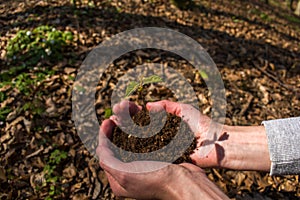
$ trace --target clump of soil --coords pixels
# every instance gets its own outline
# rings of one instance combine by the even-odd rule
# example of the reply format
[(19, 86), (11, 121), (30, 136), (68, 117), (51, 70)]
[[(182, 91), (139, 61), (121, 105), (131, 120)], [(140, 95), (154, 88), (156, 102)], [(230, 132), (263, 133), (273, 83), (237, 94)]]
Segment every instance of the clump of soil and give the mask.
[[(112, 142), (119, 148), (115, 148), (114, 151), (115, 155), (125, 162), (129, 162), (137, 160), (146, 160), (163, 161), (177, 163), (188, 162), (192, 163), (192, 162), (189, 156), (193, 151), (196, 147), (196, 140), (194, 137), (194, 135), (186, 123), (181, 123), (181, 118), (174, 115), (168, 114), (166, 122), (164, 126), (161, 131), (153, 136), (146, 138), (140, 138), (133, 136), (128, 133), (123, 132), (119, 127), (116, 127), (113, 134)], [(148, 111), (142, 110), (132, 117), (132, 119), (137, 125), (141, 126), (145, 126), (150, 124), (150, 117)], [(159, 126), (162, 122), (159, 120), (153, 120), (151, 126)], [(183, 130), (180, 135), (178, 133), (180, 125)], [(150, 128), (148, 131), (152, 131)], [(186, 147), (190, 147), (187, 150)], [(167, 147), (166, 146), (169, 144), (171, 144)], [(179, 154), (181, 156), (178, 158)], [(162, 149), (164, 147), (167, 148)]]

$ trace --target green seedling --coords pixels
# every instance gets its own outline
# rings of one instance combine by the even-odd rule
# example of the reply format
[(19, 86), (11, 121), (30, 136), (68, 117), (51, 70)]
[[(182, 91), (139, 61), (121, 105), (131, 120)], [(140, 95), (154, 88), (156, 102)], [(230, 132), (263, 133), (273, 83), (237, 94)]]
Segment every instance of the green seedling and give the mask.
[(104, 113), (105, 117), (104, 115), (105, 119), (107, 119), (111, 116), (112, 116), (113, 113), (111, 108), (106, 108), (105, 111), (105, 115)]
[(60, 165), (63, 160), (67, 158), (67, 152), (56, 149), (51, 154), (47, 163), (44, 167), (44, 170), (46, 182), (44, 186), (48, 186), (49, 188), (49, 195), (45, 198), (50, 200), (51, 199), (57, 195), (59, 195), (61, 191), (61, 187), (57, 184), (60, 180), (61, 182), (61, 177), (56, 174), (56, 172), (55, 172), (58, 166), (59, 165)]
[(199, 73), (201, 77), (205, 80), (208, 80), (208, 76), (206, 72), (201, 70), (200, 69)]
[[(7, 97), (5, 93), (0, 91), (0, 102), (4, 102), (2, 101), (6, 100)], [(1, 88), (1, 87), (0, 86), (0, 88)]]
[(0, 121), (4, 121), (5, 120), (7, 115), (11, 112), (11, 109), (7, 107), (3, 107), (5, 108), (1, 108), (0, 111)]
[(133, 81), (129, 83), (126, 89), (125, 96), (125, 98), (127, 98), (133, 93), (136, 91), (138, 91), (139, 94), (141, 94), (144, 85), (148, 84), (161, 82), (163, 81), (162, 78), (156, 75), (152, 75), (148, 77), (140, 77), (139, 82)]
[(139, 82), (133, 81), (129, 83), (126, 89), (125, 96), (125, 98), (129, 98), (130, 95), (137, 91), (138, 95), (138, 100), (141, 100), (142, 106), (145, 106), (145, 102), (142, 94), (143, 92), (143, 86), (147, 84), (162, 82), (163, 81), (162, 78), (156, 75), (152, 75), (148, 77), (144, 77), (142, 76), (139, 78)]
[(42, 115), (45, 111), (45, 107), (39, 99), (34, 99), (31, 101), (27, 102), (22, 106), (21, 110), (24, 111), (31, 111), (29, 112), (33, 114), (33, 115), (38, 117)]

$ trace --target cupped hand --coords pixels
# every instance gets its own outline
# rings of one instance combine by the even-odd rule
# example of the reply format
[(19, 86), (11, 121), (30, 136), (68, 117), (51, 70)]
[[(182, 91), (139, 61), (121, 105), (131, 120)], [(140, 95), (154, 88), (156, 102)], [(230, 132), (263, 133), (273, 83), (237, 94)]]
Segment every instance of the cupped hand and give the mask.
[[(147, 161), (138, 161), (127, 163), (122, 162), (115, 157), (109, 146), (113, 130), (116, 125), (114, 121), (110, 119), (106, 119), (101, 125), (99, 133), (99, 142), (97, 150), (97, 154), (100, 160), (100, 165), (107, 175), (110, 185), (115, 195), (122, 197), (127, 197), (141, 199), (198, 199), (199, 197), (209, 199), (223, 199), (227, 198), (206, 176), (202, 169), (192, 164), (184, 163), (177, 165), (166, 163)], [(127, 106), (119, 104), (114, 107), (114, 112), (118, 113), (120, 117), (122, 109), (127, 108), (131, 111), (130, 114), (134, 114), (141, 109), (132, 103), (126, 103)], [(166, 166), (156, 170), (152, 170), (150, 166)], [(114, 117), (111, 119), (122, 119)]]
[[(191, 105), (165, 100), (156, 102), (150, 103), (149, 102), (146, 106), (149, 111), (159, 111), (162, 109), (169, 113), (177, 116), (183, 119), (183, 121), (187, 123), (191, 130), (194, 134), (197, 140), (197, 145), (195, 150), (190, 156), (194, 163), (199, 166), (204, 167), (214, 167), (219, 166), (222, 159), (222, 152), (213, 143), (208, 145), (212, 145), (211, 151), (203, 153), (201, 147), (206, 140), (208, 135), (209, 129), (215, 126), (217, 128), (218, 124), (213, 122), (212, 119), (205, 115), (204, 115)], [(214, 143), (214, 141), (211, 142)]]
[[(172, 102), (167, 100), (149, 103), (146, 106), (148, 110), (156, 111), (163, 109), (167, 112), (182, 118), (187, 123), (197, 139), (197, 147), (190, 156), (196, 165), (203, 167), (217, 167), (234, 169), (239, 170), (261, 170), (268, 171), (270, 168), (270, 160), (265, 129), (263, 126), (232, 126), (222, 125), (215, 122), (207, 116), (204, 115), (193, 106), (176, 102)], [(210, 152), (203, 153), (201, 146), (209, 135), (215, 133), (208, 129), (220, 131), (217, 138), (212, 143), (213, 147)], [(207, 153), (209, 153), (204, 157), (202, 156)]]
[(143, 109), (141, 108), (143, 107), (139, 106), (133, 102), (125, 100), (124, 100), (119, 103), (113, 106), (113, 110), (114, 116), (113, 114), (110, 118), (116, 125), (120, 126), (124, 124), (128, 123), (128, 120), (131, 120), (129, 116), (133, 116), (134, 115), (141, 110)]
[[(206, 155), (204, 157), (200, 147), (205, 140), (210, 126), (217, 125), (207, 116), (200, 113), (197, 109), (190, 105), (166, 100), (161, 101), (153, 102), (146, 105), (147, 110), (154, 112), (158, 112), (164, 110), (168, 113), (175, 115), (182, 118), (189, 126), (191, 130), (194, 134), (197, 139), (197, 146), (193, 153), (190, 156), (194, 163), (195, 164), (201, 167), (215, 167), (220, 166), (223, 159), (223, 149), (217, 144), (211, 148), (213, 150)], [(127, 101), (123, 101), (113, 107), (113, 111), (114, 115), (109, 118), (117, 125), (121, 126), (125, 124), (128, 124), (128, 120), (131, 120), (131, 118), (127, 116), (132, 116), (142, 109), (141, 107), (137, 105), (133, 102)], [(209, 145), (214, 145), (213, 143)]]

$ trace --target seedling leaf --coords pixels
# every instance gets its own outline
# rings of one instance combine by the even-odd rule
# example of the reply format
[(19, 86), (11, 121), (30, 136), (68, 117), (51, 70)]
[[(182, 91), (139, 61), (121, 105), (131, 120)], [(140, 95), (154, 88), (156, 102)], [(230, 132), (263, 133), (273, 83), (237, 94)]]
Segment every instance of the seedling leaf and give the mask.
[(139, 85), (139, 83), (135, 81), (133, 81), (129, 83), (126, 89), (125, 95), (125, 99), (126, 98), (129, 96), (138, 89)]
[(143, 85), (147, 84), (154, 83), (162, 82), (163, 81), (162, 78), (156, 75), (152, 75), (148, 77), (144, 77), (143, 80)]
[(199, 72), (201, 76), (205, 81), (206, 79), (207, 81), (208, 77), (207, 73), (201, 70), (199, 71), (201, 72)]
[(107, 108), (106, 107), (105, 112), (104, 116), (105, 114), (105, 119), (108, 119), (111, 115), (112, 117), (113, 112), (112, 114), (112, 109), (111, 108)]

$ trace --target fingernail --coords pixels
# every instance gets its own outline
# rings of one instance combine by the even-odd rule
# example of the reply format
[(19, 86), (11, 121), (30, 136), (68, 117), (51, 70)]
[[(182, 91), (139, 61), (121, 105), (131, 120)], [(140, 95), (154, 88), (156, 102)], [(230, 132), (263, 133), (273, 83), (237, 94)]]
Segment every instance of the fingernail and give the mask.
[(118, 120), (117, 116), (113, 115), (108, 119), (112, 120), (115, 124), (118, 124)]
[(148, 102), (146, 105), (146, 107), (148, 111), (152, 109), (151, 108), (153, 103)]

